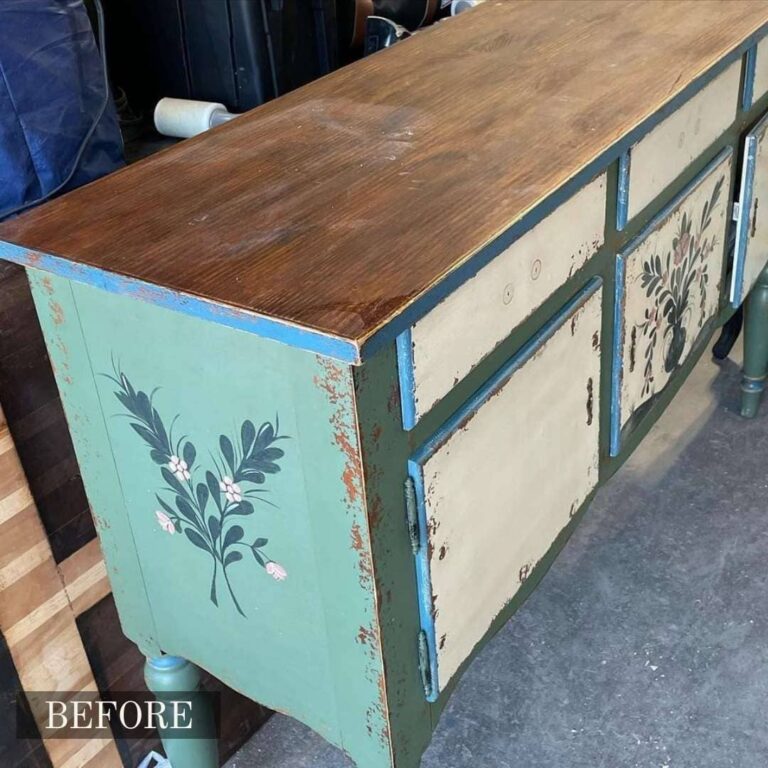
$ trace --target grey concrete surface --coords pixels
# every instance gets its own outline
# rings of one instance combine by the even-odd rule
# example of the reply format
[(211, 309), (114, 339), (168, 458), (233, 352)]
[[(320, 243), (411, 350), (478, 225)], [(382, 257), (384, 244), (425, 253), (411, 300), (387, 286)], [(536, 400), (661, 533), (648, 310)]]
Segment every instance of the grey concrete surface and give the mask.
[[(764, 768), (768, 765), (768, 735), (765, 724), (768, 693), (768, 403), (754, 422), (744, 422), (738, 415), (739, 361), (729, 360), (718, 368), (706, 354), (671, 406), (627, 464), (600, 492), (582, 523), (533, 596), (473, 662), (449, 704), (422, 762), (422, 768)], [(308, 729), (286, 717), (276, 716), (229, 762), (228, 768), (351, 768), (352, 763)]]

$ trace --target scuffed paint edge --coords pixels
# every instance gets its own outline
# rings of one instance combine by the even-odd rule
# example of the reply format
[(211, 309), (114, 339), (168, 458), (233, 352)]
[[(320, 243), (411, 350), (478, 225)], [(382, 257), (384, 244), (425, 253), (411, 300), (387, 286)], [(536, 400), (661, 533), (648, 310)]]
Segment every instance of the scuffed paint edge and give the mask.
[(124, 295), (207, 321), (250, 333), (290, 346), (317, 353), (344, 363), (360, 364), (360, 349), (355, 342), (283, 321), (149, 283), (130, 277), (109, 272), (87, 265), (72, 262), (66, 259), (20, 247), (11, 243), (0, 241), (0, 258), (28, 268), (46, 271), (72, 281), (85, 284), (115, 294)]
[(409, 431), (415, 426), (418, 420), (415, 397), (415, 383), (412, 332), (410, 326), (400, 333), (396, 338), (397, 361), (402, 423), (404, 430)]
[(739, 202), (739, 214), (736, 224), (734, 263), (730, 291), (730, 303), (737, 308), (744, 300), (744, 269), (747, 255), (750, 218), (752, 204), (757, 148), (758, 142), (756, 137), (768, 127), (768, 115), (745, 137), (745, 146)]
[(623, 231), (626, 226), (628, 218), (629, 202), (629, 185), (631, 165), (631, 147), (619, 157), (618, 176), (616, 227), (617, 231)]
[(422, 465), (413, 459), (408, 459), (408, 473), (414, 484), (419, 525), (419, 548), (415, 558), (420, 626), (426, 637), (429, 654), (429, 692), (425, 691), (427, 701), (432, 703), (436, 702), (440, 692), (436, 632), (432, 603), (431, 570), (429, 560), (429, 542)]
[(757, 42), (752, 47), (747, 50), (745, 58), (744, 81), (744, 85), (742, 95), (742, 110), (746, 112), (752, 107), (753, 101), (755, 73), (756, 69), (757, 47)]
[(610, 426), (609, 449), (609, 455), (614, 457), (619, 454), (621, 447), (621, 397), (622, 357), (624, 330), (625, 258), (624, 254), (618, 254), (616, 260), (614, 294), (614, 313), (613, 320), (614, 336), (612, 348), (611, 377)]
[[(357, 397), (351, 371), (346, 369), (348, 392), (341, 393), (330, 384), (339, 369), (333, 361), (318, 355), (317, 362), (325, 372), (326, 380), (314, 382), (326, 391), (331, 406), (337, 410), (334, 427), (336, 431), (335, 441), (339, 444), (338, 432), (343, 428), (349, 431), (351, 435), (343, 437), (343, 445), (339, 445), (345, 457), (345, 468), (342, 474), (342, 483), (345, 489), (347, 507), (358, 506), (365, 524), (364, 531), (356, 520), (351, 528), (352, 544), (357, 553), (360, 580), (369, 584), (367, 591), (372, 601), (371, 627), (361, 627), (357, 640), (371, 647), (371, 638), (375, 639), (375, 656), (371, 657), (377, 673), (377, 679), (369, 681), (376, 684), (379, 698), (378, 703), (383, 721), (383, 729), (380, 736), (388, 751), (390, 762), (394, 764), (394, 749), (390, 728), (390, 710), (385, 668), (383, 635), (380, 620), (381, 598), (376, 584), (371, 523), (363, 457), (363, 439), (357, 407)], [(342, 424), (343, 399), (347, 400), (352, 424)], [(349, 437), (354, 437), (355, 444), (351, 444)], [(351, 474), (355, 477), (354, 489)], [(351, 462), (357, 466), (350, 467)]]

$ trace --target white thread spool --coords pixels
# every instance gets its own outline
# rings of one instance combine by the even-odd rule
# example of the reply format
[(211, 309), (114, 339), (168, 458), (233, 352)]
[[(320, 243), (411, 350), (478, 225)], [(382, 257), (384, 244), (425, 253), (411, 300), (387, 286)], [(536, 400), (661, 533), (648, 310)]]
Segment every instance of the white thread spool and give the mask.
[(154, 122), (157, 131), (163, 135), (180, 138), (189, 138), (229, 121), (238, 116), (228, 112), (224, 104), (209, 102), (171, 98), (166, 97), (160, 100), (154, 109)]

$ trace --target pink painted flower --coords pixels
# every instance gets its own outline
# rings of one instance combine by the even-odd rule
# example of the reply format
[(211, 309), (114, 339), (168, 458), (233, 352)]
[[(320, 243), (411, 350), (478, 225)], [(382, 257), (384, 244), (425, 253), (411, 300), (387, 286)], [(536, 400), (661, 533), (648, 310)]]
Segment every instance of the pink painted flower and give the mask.
[(189, 480), (191, 476), (189, 470), (187, 462), (175, 455), (170, 458), (168, 466), (179, 481)]
[(170, 517), (164, 512), (159, 510), (155, 512), (157, 521), (161, 528), (166, 532), (170, 534), (175, 534), (175, 527), (174, 523)]
[(266, 564), (266, 570), (269, 575), (273, 578), (278, 581), (284, 581), (287, 577), (287, 571), (279, 564), (274, 561), (271, 561)]
[(233, 482), (232, 478), (225, 476), (219, 483), (221, 491), (223, 492), (230, 503), (239, 503), (242, 499), (242, 494), (240, 486)]

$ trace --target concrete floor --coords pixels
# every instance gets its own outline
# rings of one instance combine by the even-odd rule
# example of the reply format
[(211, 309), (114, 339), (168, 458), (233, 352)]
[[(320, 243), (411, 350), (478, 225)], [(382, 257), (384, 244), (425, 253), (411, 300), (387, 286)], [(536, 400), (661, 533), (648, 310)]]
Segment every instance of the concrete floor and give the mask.
[[(747, 423), (738, 416), (739, 363), (731, 359), (718, 368), (706, 354), (673, 403), (633, 457), (599, 494), (582, 523), (533, 596), (472, 664), (448, 705), (421, 768), (764, 768), (768, 763), (768, 732), (765, 726), (768, 681), (768, 402), (756, 420)], [(351, 768), (353, 763), (310, 731), (285, 716), (274, 716), (228, 764), (228, 768)]]

